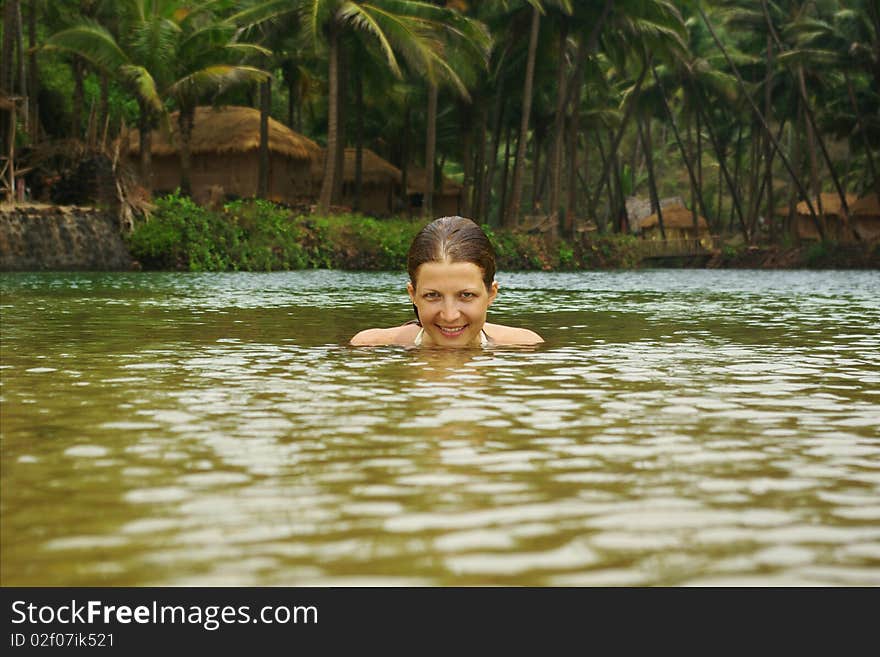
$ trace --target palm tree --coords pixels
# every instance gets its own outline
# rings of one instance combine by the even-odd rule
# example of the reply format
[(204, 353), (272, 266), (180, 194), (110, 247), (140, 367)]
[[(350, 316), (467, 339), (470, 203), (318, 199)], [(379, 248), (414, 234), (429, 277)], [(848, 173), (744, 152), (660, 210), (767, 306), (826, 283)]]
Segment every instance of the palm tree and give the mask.
[(269, 74), (257, 68), (235, 63), (243, 57), (255, 54), (270, 54), (266, 49), (239, 40), (239, 27), (231, 21), (218, 18), (212, 9), (223, 4), (220, 0), (210, 0), (194, 8), (183, 7), (175, 0), (124, 0), (117, 5), (120, 24), (118, 40), (105, 26), (93, 21), (86, 21), (50, 36), (44, 47), (74, 52), (118, 79), (132, 91), (138, 101), (140, 117), (142, 177), (149, 186), (149, 134), (157, 117), (166, 116), (171, 104), (179, 110), (178, 121), (180, 138), (181, 192), (190, 194), (190, 143), (196, 105), (210, 94), (218, 94), (235, 85), (264, 80)]
[[(341, 170), (340, 151), (340, 49), (342, 37), (349, 32), (365, 37), (377, 44), (382, 57), (393, 75), (399, 79), (404, 75), (397, 56), (401, 55), (409, 68), (433, 81), (443, 77), (461, 85), (460, 78), (442, 56), (442, 37), (445, 27), (443, 21), (452, 18), (457, 12), (425, 3), (408, 0), (375, 0), (371, 2), (353, 2), (349, 0), (305, 0), (302, 7), (313, 43), (326, 45), (328, 52), (328, 126), (324, 173), (318, 206), (320, 211), (325, 212), (329, 209)], [(449, 29), (459, 29), (459, 24)]]

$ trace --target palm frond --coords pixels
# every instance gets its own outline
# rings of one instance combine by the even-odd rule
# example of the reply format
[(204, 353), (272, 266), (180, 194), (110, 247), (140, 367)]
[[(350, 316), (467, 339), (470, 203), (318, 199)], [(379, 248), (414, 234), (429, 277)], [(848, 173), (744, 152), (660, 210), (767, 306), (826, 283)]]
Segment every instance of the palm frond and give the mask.
[(73, 52), (85, 58), (100, 68), (112, 72), (125, 64), (129, 63), (129, 59), (120, 47), (110, 32), (104, 27), (94, 22), (86, 22), (76, 26), (57, 33), (48, 38), (42, 49), (49, 50), (64, 50)]
[(140, 99), (148, 106), (157, 112), (161, 112), (163, 109), (162, 101), (157, 89), (155, 81), (148, 71), (144, 67), (135, 65), (124, 65), (119, 69), (120, 76), (132, 86)]
[(263, 70), (254, 67), (222, 64), (209, 66), (189, 74), (178, 80), (168, 87), (167, 94), (177, 100), (182, 105), (194, 102), (210, 93), (221, 93), (238, 84), (261, 82), (268, 78), (270, 74)]

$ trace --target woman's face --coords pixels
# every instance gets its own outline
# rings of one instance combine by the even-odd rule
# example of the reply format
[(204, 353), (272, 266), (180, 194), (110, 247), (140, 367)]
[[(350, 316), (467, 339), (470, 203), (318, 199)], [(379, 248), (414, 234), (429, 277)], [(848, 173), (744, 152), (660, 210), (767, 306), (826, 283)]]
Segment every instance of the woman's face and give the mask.
[(497, 295), (497, 283), (493, 282), (490, 291), (486, 289), (482, 279), (483, 272), (475, 263), (442, 261), (423, 263), (416, 272), (416, 285), (409, 283), (407, 287), (410, 298), (418, 310), (419, 317), (427, 339), (422, 343), (443, 346), (464, 346), (480, 344), (480, 332), (486, 320), (487, 310)]

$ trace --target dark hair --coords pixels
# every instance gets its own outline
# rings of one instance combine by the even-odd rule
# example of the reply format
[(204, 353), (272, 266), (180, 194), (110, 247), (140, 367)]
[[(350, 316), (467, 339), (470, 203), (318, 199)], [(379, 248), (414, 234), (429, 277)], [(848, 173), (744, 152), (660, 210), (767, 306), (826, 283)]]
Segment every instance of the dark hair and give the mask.
[[(442, 262), (446, 260), (453, 262), (469, 262), (478, 266), (482, 272), (482, 279), (488, 292), (495, 278), (495, 254), (493, 246), (479, 225), (470, 219), (459, 216), (448, 216), (436, 219), (423, 228), (412, 241), (407, 258), (407, 269), (411, 282), (415, 287), (418, 268), (423, 264), (429, 262)], [(418, 312), (414, 304), (414, 310), (418, 319)]]
[(469, 262), (478, 266), (483, 273), (483, 281), (488, 292), (495, 278), (495, 253), (491, 243), (479, 225), (470, 219), (459, 216), (448, 216), (434, 220), (422, 229), (413, 240), (407, 256), (407, 268), (411, 281), (415, 286), (418, 267), (427, 262), (441, 262), (447, 260), (454, 262)]

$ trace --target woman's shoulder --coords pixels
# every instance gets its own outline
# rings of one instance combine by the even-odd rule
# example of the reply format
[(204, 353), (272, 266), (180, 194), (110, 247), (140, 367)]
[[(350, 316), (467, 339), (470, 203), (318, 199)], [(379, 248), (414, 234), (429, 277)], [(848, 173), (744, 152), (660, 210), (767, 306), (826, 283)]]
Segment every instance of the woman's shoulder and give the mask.
[(349, 344), (353, 346), (376, 346), (400, 344), (412, 344), (420, 328), (418, 325), (410, 323), (395, 327), (385, 328), (375, 328), (363, 330), (358, 333), (350, 340)]
[(532, 345), (544, 342), (543, 338), (535, 332), (524, 328), (513, 327), (496, 324), (491, 324), (487, 322), (483, 327), (488, 336), (497, 344), (524, 345)]

